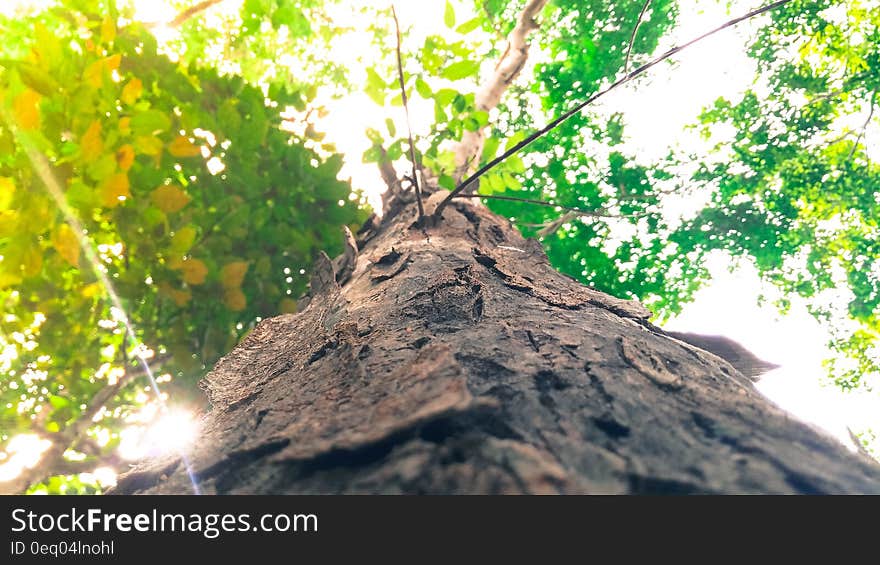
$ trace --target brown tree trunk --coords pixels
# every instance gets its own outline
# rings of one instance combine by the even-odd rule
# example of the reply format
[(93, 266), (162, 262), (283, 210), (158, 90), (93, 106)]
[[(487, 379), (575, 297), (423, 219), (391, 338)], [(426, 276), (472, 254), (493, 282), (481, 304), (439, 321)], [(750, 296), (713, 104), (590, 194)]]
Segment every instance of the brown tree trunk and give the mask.
[[(205, 493), (880, 493), (880, 467), (787, 415), (759, 394), (748, 380), (720, 358), (667, 336), (649, 323), (642, 306), (598, 293), (552, 270), (538, 242), (523, 239), (506, 220), (464, 200), (448, 207), (439, 226), (414, 228), (415, 207), (407, 204), (361, 232), (359, 257), (353, 275), (340, 287), (327, 260), (313, 279), (314, 296), (302, 312), (265, 320), (209, 374), (203, 383), (212, 404), (188, 458)], [(120, 478), (116, 493), (188, 493), (193, 489), (179, 456), (147, 462)], [(429, 214), (441, 195), (437, 193), (426, 203)]]

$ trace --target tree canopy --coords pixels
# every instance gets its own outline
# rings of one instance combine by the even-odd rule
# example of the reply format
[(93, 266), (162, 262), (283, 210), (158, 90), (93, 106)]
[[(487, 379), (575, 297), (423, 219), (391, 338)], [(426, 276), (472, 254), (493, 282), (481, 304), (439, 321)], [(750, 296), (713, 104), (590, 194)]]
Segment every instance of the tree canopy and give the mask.
[[(321, 123), (338, 98), (364, 91), (384, 116), (407, 100), (434, 108), (432, 132), (414, 139), (420, 177), (448, 189), (528, 135), (666, 49), (685, 2), (588, 0), (443, 0), (443, 24), (421, 34), (415, 22), (401, 21), (401, 45), (390, 9), (384, 3), (313, 0), (175, 1), (174, 33), (158, 42), (168, 27), (135, 20), (135, 3), (110, 0), (58, 0), (47, 7), (0, 18), (0, 300), (5, 305), (0, 327), (0, 441), (30, 432), (54, 445), (31, 477), (40, 489), (91, 492), (101, 487), (78, 472), (121, 463), (115, 456), (121, 431), (156, 403), (139, 358), (148, 357), (167, 397), (197, 399), (194, 383), (261, 318), (295, 310), (318, 250), (334, 255), (342, 251), (342, 225), (357, 229), (370, 213), (357, 183), (339, 179), (344, 158), (376, 165), (392, 189), (408, 188), (410, 136), (401, 122), (388, 118), (383, 129), (350, 132), (368, 139), (365, 154), (341, 156), (321, 132)], [(880, 295), (878, 168), (868, 148), (880, 83), (880, 8), (875, 0), (791, 0), (753, 21), (749, 52), (758, 69), (752, 89), (694, 112), (694, 124), (709, 149), (673, 148), (664, 160), (652, 163), (626, 150), (627, 119), (587, 108), (480, 177), (478, 191), (492, 210), (512, 219), (525, 235), (540, 238), (554, 267), (606, 293), (644, 301), (661, 321), (678, 312), (709, 279), (706, 258), (719, 249), (756, 266), (761, 276), (784, 291), (781, 309), (796, 295), (833, 328), (837, 353), (828, 369), (841, 387), (859, 387), (866, 376), (880, 372), (877, 348)], [(341, 61), (335, 44), (350, 33), (368, 37), (371, 51)], [(672, 199), (690, 196), (708, 203), (694, 214), (675, 213)], [(111, 280), (124, 311), (116, 309), (102, 278)], [(756, 6), (733, 2), (733, 16)]]

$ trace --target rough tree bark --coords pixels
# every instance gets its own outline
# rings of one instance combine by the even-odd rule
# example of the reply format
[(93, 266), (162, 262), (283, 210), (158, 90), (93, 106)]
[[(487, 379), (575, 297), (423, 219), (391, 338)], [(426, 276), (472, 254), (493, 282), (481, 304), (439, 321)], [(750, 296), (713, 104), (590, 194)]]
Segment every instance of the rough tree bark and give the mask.
[[(667, 335), (650, 324), (644, 306), (596, 292), (554, 271), (536, 240), (524, 240), (507, 221), (469, 202), (455, 201), (436, 227), (414, 228), (415, 207), (408, 203), (362, 229), (356, 268), (347, 281), (336, 282), (332, 263), (324, 259), (313, 279), (313, 296), (302, 312), (265, 320), (207, 376), (203, 383), (212, 404), (188, 459), (206, 493), (880, 493), (880, 467), (792, 418), (760, 395), (746, 378), (721, 359)], [(116, 493), (188, 493), (192, 488), (179, 456), (146, 462), (120, 478)], [(443, 191), (428, 198), (428, 214)]]

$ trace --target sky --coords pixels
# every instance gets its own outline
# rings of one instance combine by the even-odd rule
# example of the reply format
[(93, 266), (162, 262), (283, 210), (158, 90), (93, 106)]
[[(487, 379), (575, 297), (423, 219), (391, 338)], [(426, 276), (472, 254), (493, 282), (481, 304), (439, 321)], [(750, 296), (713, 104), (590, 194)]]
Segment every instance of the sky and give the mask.
[[(756, 298), (761, 293), (773, 295), (773, 289), (762, 285), (754, 269), (746, 266), (730, 271), (728, 258), (718, 253), (710, 262), (713, 280), (680, 315), (666, 324), (667, 329), (724, 335), (737, 340), (761, 358), (782, 365), (758, 381), (757, 388), (786, 411), (822, 429), (852, 447), (848, 428), (858, 431), (870, 428), (880, 431), (880, 396), (876, 393), (844, 393), (825, 378), (821, 360), (831, 355), (826, 346), (829, 334), (796, 299), (788, 314), (780, 315), (772, 305), (758, 306)], [(738, 28), (721, 33), (676, 57), (673, 63), (658, 66), (644, 78), (611, 94), (592, 109), (605, 114), (623, 112), (627, 124), (628, 148), (647, 163), (666, 154), (671, 146), (697, 147), (703, 142), (684, 128), (694, 121), (699, 111), (720, 96), (734, 96), (749, 86), (754, 76), (754, 65), (745, 55), (745, 40), (751, 21)], [(329, 115), (318, 124), (347, 160), (340, 177), (351, 180), (354, 187), (364, 192), (374, 207), (381, 207), (381, 195), (384, 185), (375, 166), (362, 164), (361, 156), (370, 144), (365, 135), (351, 135), (369, 128), (383, 130), (385, 118), (392, 118), (400, 131), (404, 124), (402, 108), (379, 109), (364, 93), (355, 92), (341, 100), (327, 100)], [(657, 51), (684, 42), (730, 18), (721, 1), (695, 0), (682, 3), (679, 27)], [(425, 35), (447, 32), (442, 20), (445, 0), (396, 1), (398, 14), (403, 28), (411, 28), (409, 41), (418, 46)], [(161, 446), (167, 428), (193, 430), (186, 414), (175, 413), (157, 421), (153, 428), (142, 426), (123, 440), (132, 457), (180, 446)], [(369, 33), (354, 33), (335, 38), (333, 48), (338, 60), (347, 61), (354, 83), (364, 79), (362, 54), (372, 52)], [(135, 0), (141, 21), (169, 21), (178, 13), (166, 0)], [(427, 134), (433, 125), (433, 106), (417, 98), (409, 106), (415, 136)], [(740, 14), (759, 5), (760, 1), (732, 1), (731, 14)], [(242, 0), (227, 0), (205, 14), (209, 18), (219, 10), (236, 11)], [(456, 0), (458, 21), (466, 21), (473, 2)], [(342, 7), (330, 16), (356, 25), (352, 11)], [(11, 9), (20, 0), (0, 0), (0, 13)], [(696, 203), (681, 200), (677, 205), (684, 209)], [(878, 137), (868, 135), (869, 145)]]

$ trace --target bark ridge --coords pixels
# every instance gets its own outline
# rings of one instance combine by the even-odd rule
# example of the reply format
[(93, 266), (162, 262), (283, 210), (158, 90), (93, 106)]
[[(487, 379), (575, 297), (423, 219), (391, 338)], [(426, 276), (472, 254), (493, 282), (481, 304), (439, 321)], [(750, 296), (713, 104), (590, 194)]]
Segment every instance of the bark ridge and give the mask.
[[(454, 202), (437, 226), (415, 227), (416, 208), (408, 204), (381, 220), (374, 218), (361, 231), (350, 274), (337, 281), (331, 261), (303, 311), (265, 320), (209, 373), (202, 384), (213, 406), (203, 419), (200, 434), (188, 457), (205, 493), (880, 493), (879, 466), (792, 418), (760, 395), (747, 378), (721, 359), (654, 329), (643, 306), (594, 291), (553, 270), (537, 241), (523, 239), (507, 221), (470, 202)], [(177, 455), (145, 462), (119, 479), (116, 493), (190, 493), (187, 472)]]

